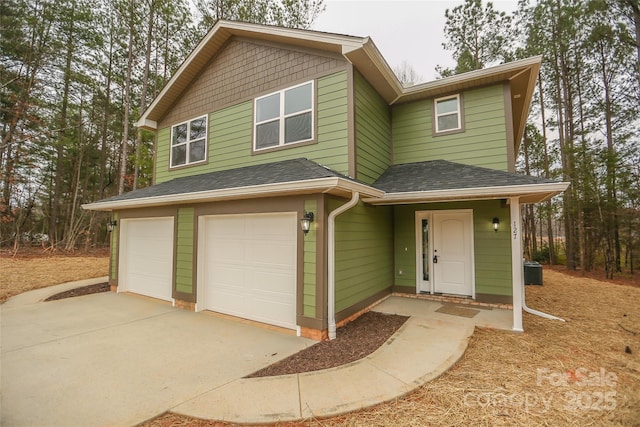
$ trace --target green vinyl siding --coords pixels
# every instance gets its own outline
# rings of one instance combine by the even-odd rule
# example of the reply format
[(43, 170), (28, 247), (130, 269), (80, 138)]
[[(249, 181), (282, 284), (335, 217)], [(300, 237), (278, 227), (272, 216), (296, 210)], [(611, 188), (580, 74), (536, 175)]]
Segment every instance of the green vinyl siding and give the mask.
[[(393, 279), (393, 241), (392, 208), (384, 206), (372, 207), (360, 204), (336, 217), (336, 250), (335, 254), (336, 312), (342, 311), (391, 286)], [(334, 210), (343, 203), (332, 199), (329, 203), (330, 210)]]
[[(304, 237), (304, 246), (303, 267), (304, 271), (303, 286), (303, 315), (307, 317), (316, 317), (317, 264), (317, 233), (315, 224), (312, 223), (309, 232)], [(317, 212), (317, 202), (314, 200), (306, 200), (304, 206), (305, 211), (310, 212)]]
[(357, 173), (356, 178), (365, 183), (371, 184), (391, 165), (391, 117), (388, 105), (363, 77), (355, 71), (355, 114), (356, 168)]
[(307, 158), (344, 174), (348, 174), (348, 119), (347, 96), (347, 78), (346, 71), (342, 71), (317, 79), (316, 84), (317, 89), (316, 112), (316, 143), (307, 145), (294, 145), (275, 151), (259, 153), (252, 153), (253, 123), (253, 99), (209, 114), (208, 145), (208, 162), (199, 165), (169, 170), (170, 128), (158, 130), (158, 148), (156, 164), (156, 184), (180, 177), (298, 158)]
[(432, 132), (433, 99), (392, 106), (393, 155), (394, 163), (398, 164), (434, 160), (443, 160), (506, 171), (508, 170), (507, 136), (504, 101), (504, 89), (502, 85), (493, 86), (467, 91), (462, 94), (462, 100), (464, 116), (464, 132), (454, 133), (446, 135), (434, 136)]
[[(499, 200), (460, 202), (396, 206), (394, 211), (395, 219), (395, 285), (416, 288), (416, 246), (415, 211), (466, 209), (473, 209), (475, 288), (475, 294), (512, 295), (511, 256), (511, 244), (509, 224), (509, 209), (502, 206), (502, 202)], [(493, 231), (492, 222), (493, 217), (499, 217), (501, 226), (497, 232)], [(401, 269), (403, 274), (399, 275)]]
[(193, 250), (194, 228), (194, 208), (181, 208), (178, 210), (177, 221), (176, 251), (175, 285), (177, 292), (188, 294), (193, 294), (193, 263), (194, 255)]

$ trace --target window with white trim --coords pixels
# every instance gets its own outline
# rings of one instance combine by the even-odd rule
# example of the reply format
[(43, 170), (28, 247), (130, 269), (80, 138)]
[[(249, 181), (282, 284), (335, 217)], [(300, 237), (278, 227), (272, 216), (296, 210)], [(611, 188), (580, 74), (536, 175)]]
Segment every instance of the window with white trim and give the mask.
[(435, 113), (435, 121), (436, 133), (442, 132), (453, 131), (462, 129), (460, 100), (460, 96), (458, 93), (457, 95), (435, 99), (434, 103)]
[(292, 87), (255, 99), (254, 112), (254, 150), (261, 150), (309, 141), (313, 139), (314, 135), (313, 117), (314, 95), (313, 81)]
[(207, 145), (206, 141), (207, 131), (207, 116), (202, 116), (186, 122), (173, 126), (171, 130), (171, 146), (170, 163), (171, 167), (177, 167), (202, 162), (206, 160), (206, 155)]

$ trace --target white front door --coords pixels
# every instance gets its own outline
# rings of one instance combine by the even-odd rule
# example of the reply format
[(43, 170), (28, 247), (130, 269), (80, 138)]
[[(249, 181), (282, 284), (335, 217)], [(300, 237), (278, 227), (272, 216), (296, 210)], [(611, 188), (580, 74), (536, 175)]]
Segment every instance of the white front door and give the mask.
[(449, 294), (465, 296), (473, 296), (474, 283), (472, 210), (459, 210), (457, 211), (430, 211), (416, 212), (417, 249), (417, 292), (423, 292)]

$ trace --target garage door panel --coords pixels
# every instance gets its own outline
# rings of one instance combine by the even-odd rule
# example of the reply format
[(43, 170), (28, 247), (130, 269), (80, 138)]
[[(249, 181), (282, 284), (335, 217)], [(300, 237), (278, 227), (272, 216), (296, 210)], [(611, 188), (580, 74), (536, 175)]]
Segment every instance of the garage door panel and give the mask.
[(201, 238), (205, 239), (203, 255), (200, 261), (205, 267), (203, 271), (203, 287), (205, 308), (211, 310), (285, 327), (295, 328), (295, 296), (297, 257), (297, 219), (295, 214), (251, 214), (243, 215), (213, 216), (205, 218)]
[[(151, 278), (163, 279), (163, 281), (167, 281), (166, 277), (162, 277), (166, 274), (166, 266), (164, 262), (149, 260), (141, 260), (131, 267), (128, 274), (135, 274), (141, 276), (147, 276)], [(135, 287), (135, 283), (131, 284)]]
[(240, 230), (244, 233), (246, 225), (246, 219), (241, 217), (231, 216), (218, 216), (214, 222), (208, 222), (207, 227), (210, 233), (208, 237), (215, 236), (220, 239), (224, 239), (226, 237), (235, 237)]
[(292, 239), (291, 231), (292, 227), (292, 223), (287, 221), (282, 221), (280, 217), (266, 217), (260, 218), (256, 217), (254, 221), (249, 222), (247, 225), (250, 230), (250, 236), (258, 240), (288, 241)]
[(283, 294), (291, 294), (290, 284), (295, 278), (290, 272), (276, 269), (262, 269), (260, 270), (254, 270), (249, 272), (249, 288), (255, 292), (262, 290), (274, 292), (279, 292)]
[(236, 240), (221, 239), (212, 249), (210, 253), (213, 259), (220, 263), (225, 262), (236, 264), (244, 263), (246, 256), (246, 245), (244, 242)]
[(290, 268), (294, 266), (296, 261), (296, 256), (295, 249), (291, 243), (287, 244), (261, 242), (248, 246), (248, 260), (251, 260), (255, 263), (269, 265), (281, 265)]
[(217, 286), (231, 286), (239, 288), (244, 288), (244, 284), (246, 283), (246, 271), (240, 266), (235, 267), (228, 265), (221, 265), (215, 262), (212, 266), (216, 274), (212, 277), (212, 281), (211, 283)]
[[(240, 317), (243, 317), (245, 306), (245, 300), (243, 295), (232, 292), (216, 292), (215, 296), (212, 300), (208, 307), (211, 310)], [(218, 301), (225, 301), (224, 305), (215, 303)]]

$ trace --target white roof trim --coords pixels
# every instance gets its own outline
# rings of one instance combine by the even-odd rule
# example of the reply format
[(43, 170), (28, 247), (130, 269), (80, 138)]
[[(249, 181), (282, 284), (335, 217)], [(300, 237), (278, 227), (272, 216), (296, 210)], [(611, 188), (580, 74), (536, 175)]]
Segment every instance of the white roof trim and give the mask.
[(540, 63), (543, 57), (539, 55), (524, 59), (482, 69), (458, 74), (440, 79), (404, 88), (401, 95), (409, 95), (448, 86), (453, 84), (460, 83), (470, 80), (485, 78), (506, 72), (516, 71), (524, 67), (529, 67)]
[(152, 120), (147, 119), (143, 117), (137, 121), (133, 124), (137, 127), (140, 127), (153, 129), (157, 129), (157, 122)]
[(159, 196), (153, 196), (134, 199), (129, 199), (82, 204), (82, 209), (100, 211), (110, 211), (114, 210), (169, 205), (184, 203), (193, 203), (237, 199), (248, 196), (252, 198), (279, 194), (294, 193), (308, 193), (321, 192), (326, 193), (336, 189), (351, 192), (356, 191), (375, 198), (382, 197), (384, 192), (360, 183), (337, 177), (329, 177), (300, 181), (239, 187), (224, 189), (201, 191)]
[(510, 197), (525, 196), (540, 196), (532, 198), (536, 201), (540, 202), (564, 191), (571, 184), (568, 182), (502, 186), (482, 187), (426, 191), (409, 192), (387, 193), (381, 198), (374, 198), (370, 197), (362, 199), (366, 203), (377, 205), (406, 204), (412, 203), (429, 202), (464, 200), (483, 200)]

